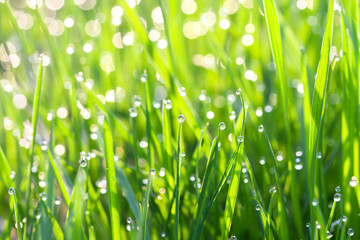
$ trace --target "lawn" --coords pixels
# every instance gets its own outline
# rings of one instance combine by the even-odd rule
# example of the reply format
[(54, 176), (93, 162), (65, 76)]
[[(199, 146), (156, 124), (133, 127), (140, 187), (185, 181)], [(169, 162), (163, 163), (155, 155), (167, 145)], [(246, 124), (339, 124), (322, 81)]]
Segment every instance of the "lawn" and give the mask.
[(108, 0), (0, 0), (0, 143), (0, 238), (6, 240), (61, 239), (142, 239), (204, 239), (360, 239), (360, 133), (360, 36), (359, 3), (355, 0), (330, 0), (326, 1), (300, 0), (225, 0), (220, 1), (190, 0)]

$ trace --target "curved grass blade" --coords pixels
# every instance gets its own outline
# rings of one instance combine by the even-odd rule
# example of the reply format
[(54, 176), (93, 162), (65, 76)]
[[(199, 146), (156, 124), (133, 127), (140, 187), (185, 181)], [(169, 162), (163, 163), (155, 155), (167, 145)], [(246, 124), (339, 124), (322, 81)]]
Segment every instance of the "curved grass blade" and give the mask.
[[(287, 148), (289, 161), (288, 162), (288, 166), (290, 173), (290, 179), (292, 187), (290, 189), (293, 206), (293, 210), (294, 219), (297, 229), (298, 233), (302, 238), (303, 236), (301, 216), (301, 212), (299, 200), (300, 198), (295, 186), (297, 185), (296, 178), (296, 174), (294, 166), (295, 164), (294, 158), (292, 153), (291, 138), (290, 125), (289, 120), (290, 112), (288, 108), (287, 87), (287, 81), (285, 77), (282, 46), (282, 41), (279, 22), (274, 0), (263, 0), (267, 25), (273, 57), (275, 61), (277, 74), (279, 78), (280, 88), (280, 100), (284, 116), (285, 128), (287, 140)], [(282, 219), (283, 223), (280, 231), (283, 239), (288, 238), (287, 222), (286, 219)]]
[[(244, 141), (241, 141), (238, 146), (237, 150), (235, 154), (236, 154), (234, 161), (234, 171), (232, 172), (226, 200), (224, 215), (224, 220), (222, 230), (222, 239), (227, 239), (229, 234), (232, 222), (234, 212), (237, 199), (241, 173), (244, 143)], [(245, 110), (243, 98), (240, 91), (240, 98), (242, 105), (242, 123), (240, 132), (240, 136), (244, 138), (245, 126)]]
[(45, 203), (44, 201), (41, 201), (41, 205), (42, 205), (47, 215), (47, 216), (50, 221), (52, 227), (52, 231), (57, 240), (62, 240), (64, 239), (64, 235), (60, 225), (57, 221), (52, 214), (51, 210), (49, 208)]
[(41, 58), (40, 64), (37, 81), (35, 91), (33, 103), (32, 122), (32, 138), (29, 155), (30, 153), (30, 162), (28, 172), (28, 179), (26, 197), (26, 207), (27, 213), (29, 212), (31, 195), (31, 184), (32, 172), (31, 170), (33, 166), (34, 158), (34, 153), (36, 138), (37, 125), (39, 112), (40, 104), (41, 87), (42, 83), (43, 69), (43, 59)]
[(49, 147), (47, 151), (48, 153), (50, 163), (54, 171), (55, 176), (61, 192), (65, 201), (66, 205), (69, 206), (70, 204), (70, 194), (69, 194), (71, 186), (68, 187), (64, 178), (67, 178), (63, 175), (66, 173), (64, 169), (61, 167), (55, 162), (54, 155), (52, 152), (51, 147)]
[(152, 169), (149, 173), (145, 194), (143, 198), (142, 205), (142, 213), (140, 223), (140, 239), (144, 240), (148, 234), (147, 231), (147, 222), (148, 212), (149, 206), (150, 196), (152, 185), (153, 176), (156, 174), (154, 173)]
[(118, 183), (120, 187), (125, 194), (127, 201), (132, 211), (137, 222), (141, 221), (140, 220), (140, 210), (138, 202), (136, 199), (135, 194), (128, 179), (125, 174), (123, 170), (120, 165), (115, 164), (115, 172)]
[(14, 211), (15, 213), (16, 226), (18, 237), (19, 240), (21, 240), (23, 239), (22, 236), (20, 221), (20, 219), (18, 207), (16, 196), (16, 192), (14, 188), (10, 188), (9, 190), (9, 194), (12, 195)]
[(181, 163), (181, 154), (180, 150), (181, 142), (181, 135), (182, 123), (183, 125), (182, 121), (179, 126), (178, 141), (178, 153), (176, 161), (176, 177), (175, 196), (175, 240), (179, 239), (179, 229), (180, 211), (180, 183)]
[(117, 186), (117, 181), (115, 171), (115, 166), (113, 148), (113, 142), (112, 135), (109, 123), (108, 117), (106, 117), (104, 123), (104, 145), (106, 168), (106, 178), (108, 191), (108, 195), (110, 212), (111, 225), (112, 239), (116, 240), (120, 239), (120, 208), (118, 199)]
[[(316, 179), (315, 175), (316, 173), (316, 157), (318, 149), (318, 145), (320, 137), (319, 135), (320, 131), (322, 114), (325, 104), (324, 100), (326, 91), (326, 87), (328, 80), (328, 73), (330, 58), (330, 49), (332, 41), (333, 26), (334, 12), (333, 10), (334, 0), (329, 0), (328, 13), (325, 31), (322, 44), (320, 61), (318, 67), (316, 75), (315, 84), (312, 101), (311, 110), (311, 116), (309, 124), (309, 147), (308, 145), (309, 155), (308, 159), (309, 163), (308, 165), (309, 193), (310, 201), (311, 203), (315, 195)], [(314, 206), (310, 205), (311, 231), (314, 235), (315, 231), (315, 211)]]
[(83, 189), (86, 184), (86, 180), (82, 169), (79, 169), (78, 173), (76, 177), (74, 186), (71, 197), (65, 225), (65, 234), (64, 238), (67, 239), (80, 239), (78, 240), (84, 239), (84, 233), (82, 223), (83, 218), (84, 196), (84, 189)]
[(217, 137), (213, 140), (210, 152), (202, 186), (199, 199), (195, 209), (194, 217), (190, 229), (189, 240), (199, 239), (208, 208), (208, 203), (210, 199), (211, 195), (211, 191), (215, 180), (215, 176), (217, 169), (218, 144), (218, 139)]
[(263, 133), (265, 137), (268, 144), (269, 149), (270, 149), (272, 161), (274, 166), (275, 172), (275, 176), (276, 188), (279, 193), (279, 211), (281, 222), (280, 220), (279, 228), (281, 236), (283, 239), (283, 235), (287, 234), (288, 228), (287, 230), (287, 225), (286, 220), (287, 222), (286, 212), (285, 197), (282, 185), (281, 186), (281, 181), (279, 172), (278, 167), (276, 161), (275, 155), (272, 148), (271, 143), (268, 136), (266, 131), (264, 127), (262, 134)]
[(0, 164), (2, 167), (1, 174), (1, 178), (4, 182), (5, 186), (8, 188), (10, 186), (11, 182), (10, 174), (11, 172), (9, 163), (4, 153), (2, 148), (0, 146)]

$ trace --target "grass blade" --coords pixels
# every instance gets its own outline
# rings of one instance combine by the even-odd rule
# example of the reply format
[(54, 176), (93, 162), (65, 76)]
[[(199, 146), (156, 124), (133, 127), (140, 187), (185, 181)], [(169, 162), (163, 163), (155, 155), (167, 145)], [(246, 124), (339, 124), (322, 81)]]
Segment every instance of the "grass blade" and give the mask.
[[(320, 130), (321, 120), (323, 109), (325, 105), (324, 100), (326, 91), (326, 87), (328, 80), (328, 72), (330, 60), (330, 49), (332, 41), (333, 25), (334, 12), (333, 10), (334, 0), (329, 1), (328, 13), (325, 31), (322, 44), (320, 61), (318, 67), (315, 81), (315, 85), (313, 95), (311, 107), (311, 116), (309, 124), (309, 144), (308, 148), (309, 152), (308, 163), (309, 192), (310, 202), (312, 202), (314, 197), (315, 192), (316, 180), (315, 173), (316, 175), (316, 157), (318, 149), (318, 143), (320, 138), (319, 134)], [(315, 213), (314, 206), (310, 205), (310, 209), (311, 227), (312, 237), (315, 232)]]
[(180, 210), (180, 183), (181, 163), (181, 154), (180, 150), (181, 142), (181, 131), (183, 122), (180, 122), (179, 128), (178, 139), (178, 153), (176, 161), (176, 178), (175, 197), (175, 238), (176, 240), (179, 239), (179, 230)]
[(74, 187), (72, 191), (70, 202), (67, 214), (65, 226), (65, 239), (84, 239), (84, 233), (82, 224), (84, 209), (84, 187), (86, 183), (85, 177), (82, 169), (79, 169), (78, 173), (76, 177)]
[(28, 182), (26, 196), (26, 202), (27, 200), (26, 206), (27, 212), (29, 212), (31, 195), (31, 186), (32, 170), (34, 159), (34, 154), (36, 138), (37, 125), (38, 121), (39, 114), (40, 102), (41, 89), (43, 72), (43, 58), (41, 57), (39, 70), (36, 85), (33, 103), (32, 122), (32, 138), (29, 155), (30, 153), (30, 163), (28, 173)]
[(109, 204), (110, 212), (111, 225), (112, 239), (116, 240), (120, 239), (120, 208), (118, 199), (117, 186), (117, 181), (115, 171), (115, 166), (113, 148), (113, 140), (108, 118), (106, 117), (104, 124), (104, 138), (106, 170), (106, 179), (107, 183)]
[(23, 239), (22, 236), (20, 221), (20, 219), (18, 207), (16, 196), (16, 192), (14, 188), (10, 188), (9, 190), (9, 194), (12, 195), (14, 211), (15, 213), (16, 226), (18, 237), (19, 240), (21, 240)]
[(198, 239), (200, 238), (201, 231), (204, 223), (208, 207), (208, 203), (210, 199), (211, 195), (211, 191), (215, 180), (215, 174), (217, 170), (218, 143), (218, 139), (217, 137), (213, 140), (209, 155), (207, 167), (206, 168), (199, 199), (196, 206), (193, 220), (191, 226), (190, 231), (189, 240)]
[(64, 239), (64, 235), (60, 225), (57, 221), (52, 214), (51, 210), (49, 208), (44, 201), (41, 200), (41, 203), (46, 213), (48, 218), (50, 221), (52, 229), (52, 231), (57, 240), (62, 240)]

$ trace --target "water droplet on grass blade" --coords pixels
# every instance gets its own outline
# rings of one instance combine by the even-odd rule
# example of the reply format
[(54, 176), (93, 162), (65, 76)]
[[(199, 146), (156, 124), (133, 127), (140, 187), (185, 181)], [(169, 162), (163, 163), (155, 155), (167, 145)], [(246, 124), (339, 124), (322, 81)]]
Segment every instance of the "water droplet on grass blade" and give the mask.
[(349, 236), (353, 236), (354, 234), (354, 230), (351, 228), (350, 227), (347, 231), (347, 233)]
[(244, 138), (243, 136), (239, 136), (237, 139), (237, 140), (239, 143), (243, 142)]
[(226, 126), (224, 122), (220, 122), (219, 125), (220, 130), (224, 130), (226, 127)]
[(46, 201), (47, 199), (47, 195), (46, 194), (42, 192), (42, 193), (39, 194), (39, 196), (42, 201)]
[(335, 190), (338, 194), (341, 190), (340, 186), (337, 186), (335, 189)]
[(335, 202), (339, 202), (341, 199), (341, 194), (340, 193), (336, 193), (334, 196), (334, 200)]
[(259, 204), (258, 203), (255, 207), (256, 212), (257, 211), (261, 211), (259, 210), (261, 209)]
[(140, 97), (135, 95), (133, 99), (133, 106), (136, 107), (140, 107), (141, 105), (141, 98)]
[(232, 111), (229, 116), (230, 120), (234, 120), (236, 118), (236, 114), (235, 111)]
[(349, 184), (352, 188), (353, 187), (357, 186), (358, 182), (357, 183), (357, 178), (354, 176), (352, 176), (350, 181)]
[(185, 120), (185, 118), (183, 114), (182, 114), (178, 116), (178, 121), (179, 123), (183, 123)]
[(10, 176), (11, 179), (14, 179), (16, 174), (15, 171), (11, 171)]
[(235, 237), (234, 235), (230, 237), (229, 240), (237, 240), (236, 235)]
[(136, 108), (133, 107), (129, 109), (130, 117), (134, 118), (137, 117), (138, 113)]
[(61, 203), (61, 198), (60, 197), (56, 197), (55, 201), (55, 205), (60, 205)]
[(83, 81), (84, 79), (83, 72), (79, 72), (75, 74), (75, 79), (79, 82)]
[(128, 217), (127, 219), (127, 223), (129, 223), (129, 225), (132, 221), (131, 217)]
[(164, 100), (165, 106), (165, 108), (169, 110), (170, 109), (172, 108), (172, 104), (171, 100)]
[(162, 238), (165, 238), (166, 236), (165, 232), (162, 232), (161, 235)]
[(263, 125), (260, 125), (258, 128), (258, 130), (260, 133), (264, 131), (264, 129)]
[(81, 157), (79, 161), (80, 166), (82, 167), (86, 167), (87, 165), (87, 159), (86, 161), (85, 157)]
[(140, 78), (141, 82), (145, 83), (146, 82), (148, 77), (145, 71), (141, 76)]
[(178, 90), (178, 91), (181, 97), (182, 95), (182, 97), (186, 96), (186, 89), (184, 87), (180, 87)]
[(151, 169), (150, 173), (152, 174), (150, 175), (155, 175), (156, 174), (156, 170), (155, 169)]
[(240, 95), (241, 93), (241, 88), (238, 88), (236, 91), (236, 95)]
[(11, 189), (10, 187), (8, 191), (9, 195), (14, 195), (15, 193), (15, 189), (11, 187)]

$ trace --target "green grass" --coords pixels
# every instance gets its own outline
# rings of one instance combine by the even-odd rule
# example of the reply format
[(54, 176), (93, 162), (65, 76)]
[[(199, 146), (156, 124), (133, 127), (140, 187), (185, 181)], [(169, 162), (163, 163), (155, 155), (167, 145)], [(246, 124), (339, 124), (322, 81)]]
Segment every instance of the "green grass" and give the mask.
[(0, 195), (0, 239), (20, 239), (257, 239), (358, 239), (360, 235), (360, 162), (360, 102), (359, 1), (264, 0), (184, 1), (101, 1), (89, 0), (59, 1), (47, 0), (35, 7), (22, 1), (0, 1), (0, 118), (3, 124), (0, 130)]

